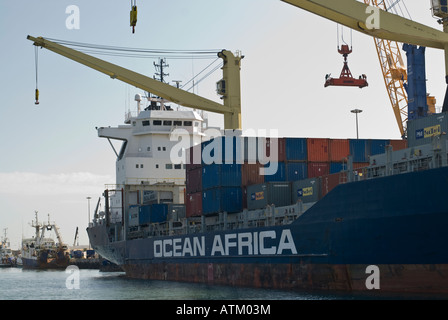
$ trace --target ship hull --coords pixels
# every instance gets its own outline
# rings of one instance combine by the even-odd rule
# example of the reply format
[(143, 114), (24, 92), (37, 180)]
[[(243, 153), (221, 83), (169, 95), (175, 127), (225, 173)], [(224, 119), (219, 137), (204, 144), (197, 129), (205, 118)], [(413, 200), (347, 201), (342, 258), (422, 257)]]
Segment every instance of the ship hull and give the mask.
[(39, 257), (22, 257), (22, 263), (24, 269), (64, 269), (68, 267), (70, 263), (69, 258), (65, 256), (63, 252), (58, 253), (58, 257), (54, 258), (48, 258), (48, 255), (46, 253), (42, 253)]
[(339, 185), (290, 225), (243, 229), (112, 242), (108, 238), (105, 226), (98, 226), (87, 229), (92, 246), (105, 258), (120, 265), (130, 278), (156, 279), (284, 289), (318, 289), (360, 291), (369, 291), (375, 289), (382, 292), (448, 293), (448, 210), (445, 193), (448, 188), (448, 168), (434, 169)]

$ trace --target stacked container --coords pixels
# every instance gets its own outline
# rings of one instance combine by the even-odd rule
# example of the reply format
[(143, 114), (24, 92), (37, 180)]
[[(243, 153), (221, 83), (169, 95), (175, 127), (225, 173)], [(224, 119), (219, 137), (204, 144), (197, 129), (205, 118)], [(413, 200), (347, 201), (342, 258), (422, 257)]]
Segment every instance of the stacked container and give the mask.
[(186, 169), (186, 193), (185, 197), (186, 217), (201, 216), (202, 214), (202, 144), (199, 144), (190, 148), (186, 150), (186, 156), (187, 160)]
[[(289, 205), (298, 202), (316, 202), (339, 184), (348, 180), (346, 174), (348, 158), (351, 154), (353, 161), (353, 169), (359, 169), (368, 166), (370, 156), (385, 152), (385, 147), (391, 143), (394, 150), (399, 150), (407, 147), (406, 142), (401, 140), (334, 139), (316, 138), (273, 138), (239, 137), (230, 136), (217, 138), (203, 143), (190, 149), (187, 153), (188, 160), (195, 163), (187, 164), (186, 191), (186, 216), (214, 215), (220, 212), (240, 212), (244, 209), (260, 209), (273, 204), (277, 206)], [(272, 174), (265, 174), (269, 168), (277, 168)], [(211, 159), (219, 163), (209, 163)], [(199, 151), (199, 162), (198, 155), (194, 156)]]

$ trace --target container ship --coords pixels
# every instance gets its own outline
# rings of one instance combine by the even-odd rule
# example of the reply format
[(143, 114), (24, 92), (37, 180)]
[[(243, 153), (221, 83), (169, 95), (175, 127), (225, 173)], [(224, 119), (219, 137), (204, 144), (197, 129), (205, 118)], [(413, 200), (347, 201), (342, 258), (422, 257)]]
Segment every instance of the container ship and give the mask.
[[(249, 287), (285, 289), (432, 293), (446, 294), (448, 290), (448, 213), (445, 194), (448, 184), (447, 147), (446, 137), (448, 116), (445, 112), (408, 122), (409, 140), (343, 139), (257, 137), (243, 136), (239, 130), (228, 130), (212, 135), (202, 116), (194, 110), (174, 110), (157, 101), (151, 101), (149, 106), (134, 116), (129, 115), (122, 126), (97, 128), (99, 137), (123, 141), (116, 163), (116, 185), (106, 187), (104, 194), (105, 212), (96, 212), (87, 230), (91, 245), (100, 255), (121, 267), (128, 277)], [(181, 144), (187, 136), (189, 144)]]

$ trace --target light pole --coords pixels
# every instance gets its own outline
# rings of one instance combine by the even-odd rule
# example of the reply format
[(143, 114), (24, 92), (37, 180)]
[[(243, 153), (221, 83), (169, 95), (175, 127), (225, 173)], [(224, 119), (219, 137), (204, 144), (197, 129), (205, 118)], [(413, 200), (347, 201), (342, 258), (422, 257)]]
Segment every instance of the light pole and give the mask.
[(358, 124), (358, 114), (362, 112), (363, 111), (359, 109), (355, 109), (350, 111), (352, 112), (350, 113), (355, 113), (356, 115), (356, 129), (357, 139), (359, 139)]
[[(91, 197), (89, 196), (85, 198), (88, 200), (88, 226), (86, 227), (89, 227), (90, 221), (90, 201)], [(88, 244), (88, 248), (90, 251), (90, 240)]]

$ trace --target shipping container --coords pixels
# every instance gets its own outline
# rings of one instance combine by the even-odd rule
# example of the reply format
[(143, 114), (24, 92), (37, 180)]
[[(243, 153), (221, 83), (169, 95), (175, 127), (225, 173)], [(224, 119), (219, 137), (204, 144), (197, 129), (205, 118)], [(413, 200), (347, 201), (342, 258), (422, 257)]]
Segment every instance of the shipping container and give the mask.
[(186, 169), (187, 171), (198, 168), (202, 166), (202, 156), (201, 151), (202, 153), (202, 148), (201, 144), (198, 144), (186, 150)]
[(322, 197), (329, 193), (332, 190), (337, 186), (342, 183), (345, 183), (347, 180), (347, 173), (343, 172), (339, 172), (341, 173), (337, 173), (326, 175), (321, 177), (321, 195)]
[(273, 204), (278, 207), (282, 206), (286, 206), (291, 204), (291, 184), (288, 182), (267, 182), (262, 184), (257, 185), (247, 186), (247, 208), (250, 210), (261, 209)]
[(257, 152), (259, 152), (258, 161), (264, 164), (269, 161), (276, 162), (284, 162), (286, 159), (286, 155), (285, 138), (275, 138), (263, 137), (259, 139), (259, 148), (263, 148)]
[(331, 162), (330, 165), (330, 170), (329, 174), (337, 173), (342, 171), (347, 170), (347, 163), (337, 162)]
[(286, 163), (287, 175), (287, 181), (293, 181), (302, 180), (308, 178), (308, 167), (306, 162), (288, 162)]
[(307, 155), (307, 139), (305, 138), (285, 138), (286, 154), (286, 160), (289, 161), (306, 161), (308, 156)]
[(230, 187), (241, 186), (242, 176), (241, 168), (241, 164), (212, 164), (208, 165), (202, 165), (202, 190), (218, 187)]
[(164, 222), (167, 220), (168, 208), (168, 204), (164, 204), (160, 203), (160, 204), (151, 204), (150, 221), (152, 223), (159, 223)]
[(324, 175), (328, 175), (330, 171), (330, 163), (328, 162), (309, 162), (308, 165), (308, 178), (319, 177)]
[(211, 215), (216, 214), (222, 212), (232, 213), (241, 212), (243, 208), (242, 195), (242, 191), (241, 187), (219, 187), (206, 190), (202, 191), (202, 215)]
[(185, 204), (174, 204), (170, 203), (172, 204), (168, 204), (168, 215), (167, 220), (179, 221), (185, 218), (186, 218), (186, 208)]
[(292, 191), (291, 198), (293, 204), (300, 200), (304, 203), (315, 202), (319, 200), (321, 195), (321, 185), (320, 178), (311, 178), (292, 182), (291, 193)]
[(260, 168), (263, 168), (263, 165), (259, 163), (253, 164), (247, 163), (245, 163), (241, 165), (242, 176), (241, 185), (244, 186), (256, 184), (260, 184), (264, 182), (264, 175), (260, 174)]
[(197, 192), (197, 193), (186, 195), (185, 203), (186, 207), (186, 218), (200, 216), (202, 215), (202, 192)]
[(274, 163), (269, 163), (265, 165), (264, 164), (265, 171), (264, 180), (265, 182), (280, 181), (287, 181), (286, 170), (286, 166), (285, 162), (277, 162), (279, 163), (272, 162)]
[(186, 173), (186, 193), (188, 194), (195, 193), (201, 191), (202, 191), (202, 167), (196, 167), (195, 169), (187, 170)]
[(330, 152), (330, 161), (333, 162), (342, 162), (347, 160), (345, 160), (350, 154), (350, 147), (349, 140), (347, 139), (330, 139), (329, 143), (330, 149), (329, 154)]
[(365, 139), (351, 139), (349, 140), (350, 148), (350, 154), (353, 158), (353, 162), (368, 162), (369, 160), (368, 156), (369, 150), (369, 141)]
[(330, 158), (329, 139), (315, 138), (308, 138), (307, 141), (307, 153), (308, 161), (311, 162), (329, 162)]
[(146, 225), (151, 223), (151, 205), (145, 205), (139, 207), (139, 225)]
[(257, 163), (259, 158), (258, 157), (258, 143), (261, 138), (255, 137), (243, 137), (244, 145), (244, 162), (247, 162), (253, 164)]
[(390, 140), (390, 144), (392, 147), (394, 152), (395, 151), (402, 150), (407, 148), (408, 142), (407, 144), (407, 140), (401, 139), (399, 140)]
[(390, 144), (390, 140), (379, 140), (373, 139), (369, 141), (370, 152), (368, 153), (369, 157), (371, 155), (381, 154), (385, 153), (386, 149), (385, 150), (386, 146)]
[(446, 112), (435, 114), (422, 118), (416, 120), (408, 121), (407, 131), (408, 133), (408, 147), (414, 147), (426, 144), (430, 144), (434, 136), (439, 136), (442, 132), (448, 133), (448, 116)]
[(139, 221), (139, 205), (131, 205), (130, 207), (129, 205), (128, 216), (128, 224), (130, 227), (137, 226), (140, 224)]

